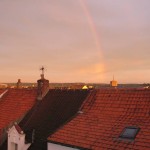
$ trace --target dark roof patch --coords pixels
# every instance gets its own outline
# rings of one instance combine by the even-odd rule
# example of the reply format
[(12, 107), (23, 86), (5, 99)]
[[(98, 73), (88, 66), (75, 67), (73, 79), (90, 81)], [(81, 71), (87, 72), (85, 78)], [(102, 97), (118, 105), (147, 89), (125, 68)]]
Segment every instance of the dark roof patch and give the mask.
[[(35, 131), (35, 138), (34, 136), (35, 141), (34, 142), (29, 149), (34, 149), (39, 150), (37, 149), (42, 149), (41, 147), (43, 142), (47, 141), (47, 137), (51, 134), (57, 129), (73, 117), (78, 111), (81, 105), (87, 96), (89, 92), (88, 90), (49, 90), (49, 91), (42, 101), (39, 101), (26, 116), (24, 119), (20, 124), (21, 127), (24, 131), (27, 134), (34, 129)], [(30, 139), (25, 139), (29, 142), (32, 142), (30, 141), (31, 137)]]

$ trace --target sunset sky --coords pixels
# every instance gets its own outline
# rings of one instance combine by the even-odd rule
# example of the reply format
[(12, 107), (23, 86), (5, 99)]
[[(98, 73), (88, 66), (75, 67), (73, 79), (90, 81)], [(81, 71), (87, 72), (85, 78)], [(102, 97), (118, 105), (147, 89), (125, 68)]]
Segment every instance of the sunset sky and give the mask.
[(40, 73), (39, 69), (42, 65), (46, 67), (45, 77), (51, 82), (84, 82), (107, 83), (111, 80), (114, 74), (116, 80), (120, 83), (146, 83), (150, 82), (150, 0), (0, 0), (0, 63), (1, 67), (0, 76), (0, 83), (9, 82), (15, 82), (20, 78), (24, 82), (36, 82), (40, 77)]

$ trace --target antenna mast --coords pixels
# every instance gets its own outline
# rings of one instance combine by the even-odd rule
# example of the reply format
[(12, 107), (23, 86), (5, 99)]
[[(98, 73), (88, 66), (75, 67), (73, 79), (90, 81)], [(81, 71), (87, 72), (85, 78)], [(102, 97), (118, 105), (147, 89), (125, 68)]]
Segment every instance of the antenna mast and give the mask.
[(42, 79), (44, 79), (44, 74), (45, 68), (43, 66), (39, 69), (42, 71), (41, 78)]

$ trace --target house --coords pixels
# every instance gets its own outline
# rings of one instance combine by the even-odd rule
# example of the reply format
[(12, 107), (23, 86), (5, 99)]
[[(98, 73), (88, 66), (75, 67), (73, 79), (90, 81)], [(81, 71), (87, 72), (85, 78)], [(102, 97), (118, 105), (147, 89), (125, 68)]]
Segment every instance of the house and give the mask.
[(37, 90), (35, 89), (7, 89), (1, 94), (0, 101), (0, 146), (4, 142), (7, 136), (7, 132), (6, 132), (8, 128), (12, 126), (14, 122), (20, 122), (20, 121), (32, 107), (35, 104), (37, 95)]
[(26, 145), (25, 136), (25, 135), (21, 128), (19, 127), (17, 123), (15, 123), (10, 129), (9, 127), (8, 134), (8, 150), (27, 150), (28, 148), (31, 144), (27, 143)]
[(47, 139), (49, 135), (50, 134), (54, 133), (57, 129), (65, 123), (67, 122), (76, 114), (89, 93), (91, 91), (85, 90), (49, 90), (48, 92), (42, 100), (38, 100), (32, 108), (24, 117), (20, 122), (19, 124), (14, 123), (12, 127), (8, 129), (8, 147), (3, 148), (3, 150), (34, 150), (47, 150)]
[(103, 150), (108, 149), (119, 150), (123, 149), (142, 150), (150, 150), (150, 89), (123, 89), (111, 88), (109, 89), (99, 89), (92, 91), (94, 92), (83, 104), (79, 112), (68, 122), (62, 126), (54, 133), (49, 136), (48, 141), (48, 150), (71, 150), (75, 149), (96, 150)]
[[(24, 150), (38, 150), (47, 149), (47, 139), (49, 135), (53, 133), (61, 126), (68, 121), (74, 116), (81, 106), (83, 102), (86, 98), (90, 90), (49, 90), (49, 81), (44, 78), (44, 74), (42, 74), (41, 77), (37, 82), (37, 88), (27, 89), (21, 88), (21, 80), (19, 79), (17, 83), (18, 87), (14, 89), (0, 90), (0, 106), (1, 110), (0, 115), (0, 140), (1, 142), (0, 149), (5, 150), (17, 150), (15, 149)], [(7, 135), (8, 131), (8, 138), (6, 142)]]
[(44, 74), (42, 74), (40, 79), (36, 82), (38, 82), (38, 86), (37, 88), (27, 89), (21, 88), (21, 80), (19, 79), (17, 83), (17, 88), (13, 89), (0, 89), (0, 148), (1, 150), (3, 146), (5, 150), (6, 148), (4, 147), (6, 147), (4, 142), (6, 141), (7, 137), (7, 130), (13, 126), (14, 124), (14, 122), (20, 123), (26, 115), (31, 109), (34, 105), (38, 104), (39, 100), (42, 100), (43, 98), (46, 94), (48, 90), (49, 86), (49, 81), (44, 78)]
[(84, 87), (84, 83), (76, 83), (72, 84), (69, 88), (70, 89), (75, 89), (73, 90), (78, 89), (82, 89)]

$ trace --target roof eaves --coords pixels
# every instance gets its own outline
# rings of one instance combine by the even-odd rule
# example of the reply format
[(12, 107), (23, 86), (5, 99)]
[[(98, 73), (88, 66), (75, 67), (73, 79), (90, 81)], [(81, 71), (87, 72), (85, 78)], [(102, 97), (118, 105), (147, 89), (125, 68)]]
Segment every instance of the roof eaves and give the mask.
[(72, 148), (76, 148), (82, 150), (92, 150), (92, 149), (80, 147), (78, 146), (67, 144), (59, 142), (51, 141), (53, 140), (48, 140), (48, 144), (49, 143), (55, 144), (68, 147)]

